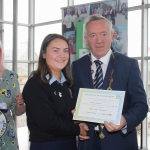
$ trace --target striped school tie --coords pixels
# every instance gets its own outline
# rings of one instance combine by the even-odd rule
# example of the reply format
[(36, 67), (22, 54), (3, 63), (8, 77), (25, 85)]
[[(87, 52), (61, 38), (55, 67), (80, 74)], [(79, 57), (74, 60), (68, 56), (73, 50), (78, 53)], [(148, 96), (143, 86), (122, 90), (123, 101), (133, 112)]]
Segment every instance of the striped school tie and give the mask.
[(99, 89), (101, 89), (103, 82), (103, 78), (102, 67), (101, 69), (102, 62), (98, 60), (93, 61), (95, 62), (97, 70), (96, 68), (96, 71), (94, 81), (93, 86), (94, 84), (94, 88)]

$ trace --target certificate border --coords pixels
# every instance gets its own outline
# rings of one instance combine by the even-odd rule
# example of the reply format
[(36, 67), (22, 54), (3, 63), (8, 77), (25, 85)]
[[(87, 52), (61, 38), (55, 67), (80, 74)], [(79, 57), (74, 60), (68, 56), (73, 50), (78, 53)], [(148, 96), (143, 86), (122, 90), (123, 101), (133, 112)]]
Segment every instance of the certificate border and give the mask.
[[(76, 107), (76, 112), (74, 113), (73, 120), (80, 120), (90, 122), (100, 123), (104, 123), (104, 121), (110, 122), (114, 122), (113, 123), (118, 125), (120, 124), (120, 120), (122, 113), (122, 109), (124, 101), (124, 99), (125, 91), (120, 91), (102, 90), (94, 89), (80, 88), (77, 100)], [(116, 119), (114, 120), (109, 120), (111, 119), (107, 120), (101, 119), (88, 117), (82, 116), (78, 116), (79, 111), (80, 107), (81, 100), (83, 95), (83, 93), (91, 93), (92, 90), (92, 93), (107, 94), (112, 95), (116, 95), (118, 97), (119, 103), (117, 113)]]

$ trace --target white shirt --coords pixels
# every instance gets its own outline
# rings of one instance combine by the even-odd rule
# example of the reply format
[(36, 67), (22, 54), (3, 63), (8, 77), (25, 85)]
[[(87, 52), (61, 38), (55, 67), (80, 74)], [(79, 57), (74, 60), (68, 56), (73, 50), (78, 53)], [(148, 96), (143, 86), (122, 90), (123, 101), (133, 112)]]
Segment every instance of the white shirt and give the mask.
[(63, 22), (64, 25), (66, 25), (66, 28), (71, 28), (72, 22), (72, 17), (69, 13), (69, 15), (67, 14), (64, 19)]
[[(111, 49), (110, 49), (107, 54), (99, 59), (103, 64), (101, 65), (103, 74), (103, 79), (104, 79), (107, 69), (110, 58), (112, 51)], [(91, 53), (91, 58), (92, 64), (91, 69), (95, 72), (92, 74), (92, 78), (94, 79), (97, 67), (96, 69), (96, 65), (94, 61), (98, 59)]]
[(81, 21), (85, 21), (83, 20), (89, 15), (86, 13), (82, 14), (79, 15), (79, 20)]
[(74, 22), (74, 26), (75, 28), (78, 21), (79, 23), (79, 17), (78, 16), (74, 14), (72, 18), (73, 24)]
[[(112, 51), (111, 49), (110, 49), (107, 54), (99, 59), (99, 62), (100, 60), (103, 64), (101, 66), (103, 74), (103, 78), (104, 80), (107, 69), (110, 58)], [(94, 61), (98, 59), (91, 53), (91, 59), (92, 63), (91, 70), (95, 71), (94, 72), (92, 75), (93, 80), (94, 79), (97, 67), (96, 69), (96, 65)], [(99, 126), (97, 126), (96, 125), (95, 130), (99, 130)]]

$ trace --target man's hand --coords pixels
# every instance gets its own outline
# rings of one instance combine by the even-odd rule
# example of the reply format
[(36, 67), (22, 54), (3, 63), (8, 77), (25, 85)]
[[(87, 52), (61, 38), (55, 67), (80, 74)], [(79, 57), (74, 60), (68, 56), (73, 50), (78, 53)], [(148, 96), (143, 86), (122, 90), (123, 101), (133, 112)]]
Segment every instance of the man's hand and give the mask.
[(85, 123), (81, 123), (79, 124), (80, 128), (80, 132), (79, 139), (82, 140), (86, 140), (90, 138), (91, 137), (87, 136), (87, 131), (89, 130), (87, 125)]
[(125, 116), (121, 116), (121, 118), (120, 125), (116, 125), (111, 122), (107, 123), (109, 122), (104, 122), (104, 125), (108, 132), (115, 132), (120, 130), (126, 125), (126, 121), (124, 117)]

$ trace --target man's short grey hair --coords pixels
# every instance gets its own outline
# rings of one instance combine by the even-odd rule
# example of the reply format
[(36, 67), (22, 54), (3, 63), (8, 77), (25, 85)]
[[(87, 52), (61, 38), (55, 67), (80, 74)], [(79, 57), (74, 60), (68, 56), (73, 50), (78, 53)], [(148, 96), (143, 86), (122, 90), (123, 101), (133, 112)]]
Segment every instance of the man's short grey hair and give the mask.
[(86, 36), (87, 30), (86, 32), (87, 26), (88, 24), (93, 21), (101, 20), (105, 20), (108, 24), (110, 28), (110, 32), (113, 33), (114, 31), (112, 27), (112, 23), (109, 21), (104, 17), (98, 14), (93, 14), (95, 15), (91, 15), (86, 18), (85, 18), (84, 22), (85, 26), (85, 31), (84, 29), (85, 33), (84, 33)]

